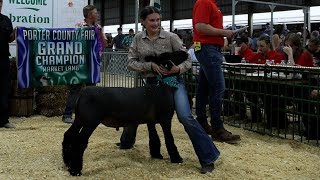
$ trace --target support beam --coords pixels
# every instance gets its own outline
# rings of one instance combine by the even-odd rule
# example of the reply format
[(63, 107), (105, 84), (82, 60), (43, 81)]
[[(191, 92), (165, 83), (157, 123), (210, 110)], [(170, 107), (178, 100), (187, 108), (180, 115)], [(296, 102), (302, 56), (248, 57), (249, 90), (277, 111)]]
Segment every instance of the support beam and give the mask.
[(106, 18), (105, 15), (105, 1), (100, 1), (100, 13), (99, 11), (100, 15), (100, 23), (103, 28), (105, 25)]
[(253, 31), (253, 19), (254, 5), (253, 3), (249, 3), (248, 6), (248, 27), (249, 25), (248, 30), (248, 36), (252, 37)]
[(235, 8), (238, 2), (239, 1), (233, 0), (232, 1), (232, 29), (235, 30), (236, 29), (235, 20), (235, 14), (236, 16)]
[[(135, 34), (139, 33), (138, 32), (139, 16), (139, 0), (136, 0), (135, 3)], [(134, 85), (134, 87), (138, 87), (141, 86), (141, 82), (139, 77), (139, 73), (137, 72), (135, 72)]]
[(273, 32), (273, 28), (274, 30), (273, 26), (274, 22), (273, 23), (274, 15), (274, 10), (276, 6), (274, 5), (269, 5), (271, 12), (271, 19), (270, 28), (271, 28), (270, 32), (269, 36), (270, 34), (270, 40), (272, 43)]
[(304, 8), (303, 12), (304, 14), (304, 20), (303, 33), (302, 31), (303, 35), (303, 46), (307, 45), (306, 44), (306, 30), (307, 28), (310, 32), (311, 23), (310, 25), (310, 7), (306, 7), (308, 8)]
[(305, 18), (306, 26), (311, 33), (311, 27), (310, 12), (310, 7), (307, 7), (306, 10)]
[(174, 1), (172, 0), (170, 2), (170, 9), (169, 13), (170, 13), (169, 17), (170, 23), (170, 31), (173, 32), (174, 28), (174, 14), (173, 16), (174, 10)]
[(119, 13), (119, 26), (122, 27), (124, 20), (124, 0), (120, 0)]
[(139, 19), (139, 0), (136, 0), (135, 5), (135, 33), (138, 33), (138, 29)]

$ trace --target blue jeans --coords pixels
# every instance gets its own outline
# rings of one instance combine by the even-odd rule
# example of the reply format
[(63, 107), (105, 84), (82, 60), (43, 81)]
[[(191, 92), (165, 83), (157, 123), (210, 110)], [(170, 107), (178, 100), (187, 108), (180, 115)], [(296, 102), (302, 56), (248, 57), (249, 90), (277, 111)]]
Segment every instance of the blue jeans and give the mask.
[[(72, 114), (75, 108), (76, 102), (79, 96), (79, 93), (83, 86), (83, 84), (73, 84), (69, 86), (69, 91), (66, 103), (65, 109), (63, 115), (64, 118), (72, 118)], [(86, 86), (95, 86), (95, 84), (87, 83)]]
[(204, 127), (208, 126), (206, 110), (206, 106), (208, 102), (208, 95), (209, 97), (209, 109), (211, 117), (211, 126), (214, 128), (223, 128), (223, 122), (221, 118), (222, 104), (222, 98), (224, 94), (225, 86), (224, 73), (223, 75), (222, 67), (223, 57), (220, 50), (218, 46), (212, 45), (207, 44), (205, 45), (201, 45), (201, 50), (195, 52), (197, 59), (200, 63), (199, 78), (198, 86), (196, 94), (196, 109), (197, 119), (202, 126)]
[(82, 85), (80, 84), (76, 84), (74, 85), (70, 85), (69, 87), (69, 91), (66, 103), (65, 110), (63, 114), (63, 117), (66, 118), (72, 118), (72, 114), (75, 107), (76, 101), (79, 95), (80, 89), (81, 91)]
[[(198, 122), (192, 116), (190, 108), (186, 89), (182, 78), (180, 76), (178, 79), (179, 83), (178, 88), (175, 89), (174, 94), (175, 108), (179, 121), (183, 125), (185, 130), (190, 138), (201, 165), (208, 165), (214, 162), (219, 157), (220, 153), (216, 146), (213, 143), (211, 139), (204, 130)], [(129, 146), (134, 144), (137, 130), (137, 126), (129, 126), (125, 127), (120, 140), (121, 141), (121, 145), (125, 146)], [(147, 83), (152, 84), (156, 82), (153, 80), (147, 79)]]

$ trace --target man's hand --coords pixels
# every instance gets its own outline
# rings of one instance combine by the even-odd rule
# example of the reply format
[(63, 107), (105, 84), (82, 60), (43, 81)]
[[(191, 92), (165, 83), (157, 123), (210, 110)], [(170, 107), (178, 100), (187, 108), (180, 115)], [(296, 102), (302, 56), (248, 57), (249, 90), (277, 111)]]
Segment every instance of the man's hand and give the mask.
[(16, 26), (13, 30), (13, 31), (10, 35), (9, 39), (9, 43), (10, 43), (16, 39), (16, 34), (17, 28)]
[(228, 38), (231, 38), (232, 39), (236, 34), (235, 30), (225, 30), (224, 36)]

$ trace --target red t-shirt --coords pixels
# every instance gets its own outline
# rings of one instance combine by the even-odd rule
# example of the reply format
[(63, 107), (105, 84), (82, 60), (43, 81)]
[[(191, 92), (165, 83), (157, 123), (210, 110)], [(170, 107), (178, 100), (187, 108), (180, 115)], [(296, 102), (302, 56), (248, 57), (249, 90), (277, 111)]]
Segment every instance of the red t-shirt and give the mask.
[(260, 53), (254, 53), (250, 48), (246, 48), (241, 54), (245, 59), (251, 63), (260, 64), (264, 64), (266, 63), (266, 59), (273, 60), (274, 60), (275, 63), (280, 63), (282, 59), (283, 61), (285, 58), (282, 54), (275, 52), (277, 51), (271, 50), (270, 51), (268, 57), (265, 57), (264, 54)]
[(314, 65), (313, 58), (311, 54), (307, 51), (303, 51), (305, 52), (301, 53), (295, 61), (295, 63), (301, 66), (309, 67), (313, 67)]
[(208, 24), (214, 27), (214, 28), (223, 29), (223, 16), (217, 5), (216, 0), (197, 0), (194, 6), (193, 11), (193, 21), (192, 19), (194, 35), (193, 38), (193, 42), (200, 42), (203, 44), (214, 44), (223, 47), (224, 43), (224, 41), (223, 36), (208, 36), (201, 33), (196, 30), (195, 25), (198, 23), (203, 23)]

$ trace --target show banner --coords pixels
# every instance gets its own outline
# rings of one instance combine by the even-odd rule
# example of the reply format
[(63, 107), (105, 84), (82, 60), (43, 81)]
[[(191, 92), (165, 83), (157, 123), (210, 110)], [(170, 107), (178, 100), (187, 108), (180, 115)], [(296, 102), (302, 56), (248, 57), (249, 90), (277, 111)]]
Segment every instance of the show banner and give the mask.
[(19, 27), (17, 30), (17, 52), (18, 74), (18, 87), (21, 88), (35, 87), (51, 85), (65, 85), (87, 83), (98, 83), (100, 80), (100, 61), (98, 41), (96, 30), (93, 28), (31, 28)]
[(4, 0), (3, 6), (3, 11), (2, 13), (6, 15), (10, 18), (12, 22), (14, 27), (18, 26), (27, 27), (44, 27), (49, 28), (53, 27), (53, 0)]
[(10, 18), (13, 24), (13, 27), (19, 26), (20, 27), (25, 27), (48, 28), (70, 28), (74, 27), (75, 23), (83, 20), (83, 7), (88, 4), (88, 0), (52, 0), (3, 0), (3, 4), (2, 13)]

